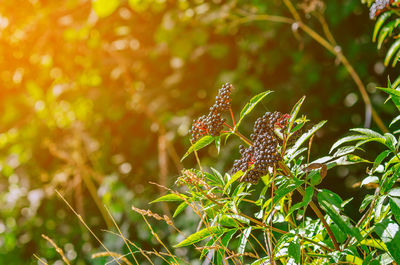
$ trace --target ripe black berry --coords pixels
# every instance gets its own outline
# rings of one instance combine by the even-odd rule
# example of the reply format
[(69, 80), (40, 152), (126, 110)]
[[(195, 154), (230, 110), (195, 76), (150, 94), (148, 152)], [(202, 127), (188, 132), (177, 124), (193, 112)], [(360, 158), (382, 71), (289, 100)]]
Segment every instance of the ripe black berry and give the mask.
[(242, 182), (257, 183), (261, 177), (267, 174), (270, 168), (273, 168), (281, 158), (278, 149), (278, 140), (274, 132), (274, 129), (282, 115), (281, 113), (277, 112), (272, 113), (268, 112), (261, 117), (257, 119), (254, 125), (253, 133), (250, 136), (254, 144), (248, 148), (240, 147), (241, 158), (235, 161), (232, 170), (233, 174), (240, 170), (246, 173), (241, 179)]

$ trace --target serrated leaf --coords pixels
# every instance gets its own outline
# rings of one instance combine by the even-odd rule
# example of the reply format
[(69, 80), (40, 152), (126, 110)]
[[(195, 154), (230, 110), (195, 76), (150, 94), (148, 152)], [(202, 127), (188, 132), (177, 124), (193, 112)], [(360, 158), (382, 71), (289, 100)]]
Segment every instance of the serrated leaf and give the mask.
[(182, 194), (179, 195), (175, 194), (167, 194), (149, 203), (161, 202), (165, 202), (178, 201), (184, 201), (183, 197), (184, 198), (187, 198), (187, 196)]
[(215, 143), (217, 150), (218, 155), (220, 153), (221, 141), (221, 136), (217, 136), (215, 139)]
[(395, 123), (399, 121), (400, 119), (400, 115), (399, 115), (395, 117), (391, 122), (389, 126), (390, 127)]
[(300, 264), (301, 256), (301, 248), (300, 241), (297, 239), (290, 241), (288, 248), (288, 256), (294, 259), (294, 261), (296, 264)]
[(245, 250), (245, 248), (247, 244), (249, 235), (250, 235), (252, 228), (251, 226), (243, 230), (243, 232), (241, 236), (239, 248), (238, 246), (238, 252), (239, 254), (243, 254)]
[(361, 204), (359, 211), (361, 212), (365, 210), (367, 206), (371, 204), (371, 203), (374, 198), (374, 196), (372, 195), (366, 195)]
[(206, 135), (194, 143), (185, 154), (182, 158), (181, 161), (183, 161), (187, 156), (193, 152), (201, 149), (213, 142), (215, 139), (216, 138), (209, 135)]
[(373, 238), (375, 239), (365, 239), (360, 242), (359, 245), (363, 245), (371, 247), (382, 250), (387, 252), (388, 251), (386, 246), (381, 240), (377, 239)]
[[(392, 98), (393, 103), (395, 104), (398, 109), (399, 111), (400, 109), (400, 91), (399, 91), (395, 89), (386, 88), (380, 87), (376, 87), (379, 89), (389, 94)], [(400, 41), (400, 39), (397, 40)]]
[(379, 183), (379, 178), (375, 176), (369, 176), (365, 178), (364, 178), (361, 184), (361, 187), (368, 184), (373, 183)]
[[(386, 56), (384, 60), (384, 65), (387, 66), (388, 66), (392, 58), (396, 56), (393, 56), (399, 51), (400, 45), (400, 39), (398, 39), (392, 44), (386, 54)], [(397, 60), (397, 58), (394, 58), (394, 60)]]
[(399, 264), (400, 262), (400, 228), (398, 224), (391, 220), (387, 219), (386, 219), (381, 222), (375, 225), (374, 231), (375, 231), (384, 243), (385, 243), (388, 250), (393, 259)]
[(363, 260), (358, 257), (357, 257), (353, 255), (347, 254), (345, 258), (347, 259), (345, 260), (351, 264), (360, 265), (364, 264), (363, 263)]
[(394, 12), (385, 12), (378, 18), (375, 24), (372, 40), (374, 42), (376, 41), (376, 37), (377, 37), (379, 32), (381, 28), (385, 22), (393, 13)]
[(371, 138), (380, 138), (384, 139), (383, 135), (381, 135), (381, 134), (370, 129), (364, 128), (353, 128), (349, 130), (354, 131), (365, 135)]
[(226, 192), (231, 185), (244, 174), (242, 171), (243, 170), (240, 170), (236, 172), (229, 180), (224, 187), (224, 193), (226, 193)]
[(352, 141), (363, 140), (367, 138), (365, 135), (351, 135), (349, 136), (343, 137), (333, 144), (329, 152), (330, 153), (339, 146), (343, 144), (344, 143), (350, 142)]
[(389, 191), (388, 195), (394, 197), (400, 197), (400, 187), (396, 188), (395, 188)]
[(313, 187), (309, 186), (305, 189), (305, 193), (302, 202), (300, 202), (292, 206), (289, 210), (287, 214), (285, 219), (291, 215), (294, 211), (302, 207), (306, 207), (310, 202), (312, 199), (314, 191)]
[(400, 199), (395, 197), (391, 197), (390, 200), (390, 206), (392, 213), (394, 216), (397, 222), (400, 223)]
[(296, 118), (301, 107), (305, 99), (305, 96), (303, 96), (293, 107), (290, 113), (290, 117), (288, 123), (286, 134), (289, 135), (289, 134), (292, 129), (293, 124), (296, 119)]
[(269, 94), (273, 92), (272, 91), (268, 91), (270, 90), (263, 92), (253, 97), (245, 106), (241, 111), (239, 120), (236, 125), (235, 129), (238, 128), (244, 117), (248, 115), (255, 107), (259, 102)]
[(231, 230), (232, 229), (225, 228), (218, 226), (214, 226), (210, 227), (207, 227), (191, 235), (173, 247), (181, 247), (188, 246), (203, 240), (211, 236), (213, 236), (217, 237)]
[(322, 121), (320, 122), (312, 127), (312, 128), (302, 135), (295, 143), (286, 153), (290, 156), (309, 138), (319, 129), (328, 121)]
[(377, 44), (377, 49), (380, 49), (385, 39), (389, 34), (391, 30), (390, 29), (389, 27), (385, 27), (380, 31)]
[(390, 149), (391, 149), (393, 152), (397, 144), (397, 140), (394, 136), (394, 135), (390, 133), (386, 133), (384, 134), (385, 140), (385, 145)]
[(329, 216), (332, 220), (343, 232), (353, 236), (359, 241), (361, 241), (362, 237), (359, 230), (351, 224), (350, 219), (346, 216), (340, 214), (340, 205), (342, 201), (339, 196), (327, 190), (323, 190), (317, 194), (318, 201), (321, 207)]
[(186, 202), (181, 202), (183, 203), (179, 204), (175, 211), (173, 215), (173, 219), (174, 218), (179, 215), (182, 211), (186, 209), (188, 205)]
[(382, 152), (377, 156), (377, 157), (374, 162), (373, 168), (377, 168), (382, 162), (391, 152), (390, 150), (386, 150)]

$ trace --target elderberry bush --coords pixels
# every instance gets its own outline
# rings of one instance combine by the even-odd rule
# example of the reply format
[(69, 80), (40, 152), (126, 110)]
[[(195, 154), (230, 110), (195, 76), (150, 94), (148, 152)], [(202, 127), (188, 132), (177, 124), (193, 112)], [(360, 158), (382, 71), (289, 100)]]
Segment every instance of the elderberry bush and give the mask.
[[(263, 116), (258, 118), (255, 122), (253, 132), (250, 136), (251, 141), (246, 141), (247, 147), (240, 146), (239, 150), (241, 157), (235, 161), (231, 170), (233, 174), (241, 171), (245, 174), (238, 181), (256, 184), (262, 176), (266, 175), (276, 167), (276, 163), (281, 160), (287, 143), (293, 143), (293, 139), (296, 139), (299, 135), (300, 130), (293, 134), (291, 138), (287, 136), (287, 126), (289, 121), (290, 115), (276, 112), (266, 112)], [(234, 118), (231, 107), (231, 99), (232, 85), (226, 82), (219, 91), (214, 104), (210, 108), (209, 113), (200, 117), (194, 121), (191, 130), (191, 138), (192, 144), (207, 135), (214, 137), (221, 135), (224, 125), (234, 133), (236, 129), (226, 123), (226, 119), (221, 116), (229, 110), (231, 111), (233, 124), (235, 124)]]

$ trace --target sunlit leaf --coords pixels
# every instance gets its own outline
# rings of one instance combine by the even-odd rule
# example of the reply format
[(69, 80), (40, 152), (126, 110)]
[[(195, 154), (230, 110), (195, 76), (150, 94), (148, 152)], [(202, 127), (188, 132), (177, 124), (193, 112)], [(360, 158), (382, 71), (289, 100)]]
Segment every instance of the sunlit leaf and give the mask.
[(211, 236), (219, 236), (225, 233), (226, 232), (231, 230), (232, 229), (225, 228), (218, 226), (214, 226), (210, 227), (207, 227), (191, 235), (173, 247), (181, 247), (188, 246), (203, 240)]
[(386, 219), (381, 222), (375, 225), (375, 231), (381, 239), (386, 245), (389, 252), (392, 257), (396, 262), (396, 263), (400, 263), (400, 228), (398, 224), (391, 220), (387, 219)]
[(181, 161), (185, 159), (186, 157), (194, 151), (200, 150), (201, 149), (213, 142), (215, 139), (216, 138), (209, 135), (206, 135), (194, 143), (185, 154), (182, 158)]
[(236, 125), (236, 128), (239, 127), (240, 123), (242, 122), (243, 118), (249, 114), (261, 100), (271, 93), (273, 92), (271, 91), (265, 91), (253, 97), (245, 106), (241, 111), (239, 120)]

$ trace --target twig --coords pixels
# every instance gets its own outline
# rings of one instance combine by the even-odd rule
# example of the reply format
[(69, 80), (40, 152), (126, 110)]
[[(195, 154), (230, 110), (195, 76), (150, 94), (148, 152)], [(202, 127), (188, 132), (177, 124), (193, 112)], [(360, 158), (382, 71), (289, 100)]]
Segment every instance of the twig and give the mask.
[[(310, 206), (322, 223), (328, 234), (336, 250), (340, 250), (339, 245), (332, 231), (324, 218), (323, 214), (321, 212), (317, 206), (313, 201), (310, 201)], [(282, 170), (288, 177), (293, 178), (293, 176), (289, 168), (284, 163), (280, 162), (279, 161), (279, 166)], [(300, 187), (296, 188), (300, 194), (304, 197), (305, 193), (305, 191)]]
[(58, 246), (52, 239), (47, 236), (43, 234), (41, 236), (45, 239), (52, 245), (62, 258), (64, 262), (68, 265), (70, 265), (70, 262), (66, 257), (62, 249), (59, 247)]

